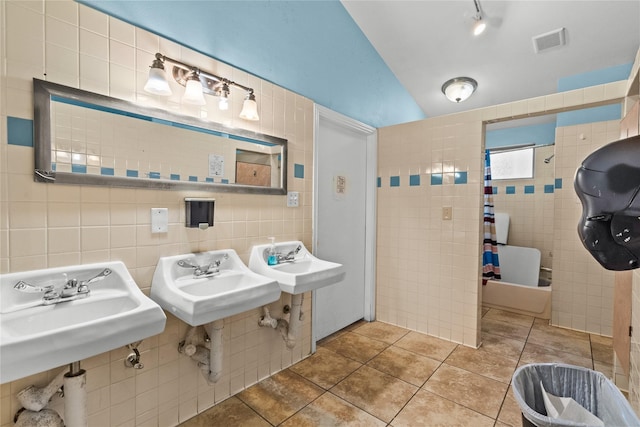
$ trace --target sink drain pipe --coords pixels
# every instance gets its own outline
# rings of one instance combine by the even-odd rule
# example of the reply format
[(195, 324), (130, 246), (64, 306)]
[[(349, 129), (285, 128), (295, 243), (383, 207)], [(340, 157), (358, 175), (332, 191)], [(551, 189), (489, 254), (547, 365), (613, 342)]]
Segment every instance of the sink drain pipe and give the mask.
[(51, 415), (54, 411), (49, 409), (43, 410), (55, 393), (62, 387), (64, 391), (64, 426), (69, 427), (84, 427), (88, 426), (87, 405), (86, 371), (80, 368), (80, 361), (69, 364), (69, 372), (60, 372), (46, 387), (36, 387), (32, 385), (24, 389), (17, 394), (18, 401), (27, 410), (16, 419), (21, 419), (28, 425), (46, 425), (57, 426), (57, 420)]
[[(295, 347), (300, 331), (304, 315), (302, 309), (304, 293), (291, 295), (291, 301), (289, 321), (283, 318), (276, 319), (271, 316), (267, 306), (263, 307), (264, 314), (258, 322), (259, 326), (268, 326), (278, 330), (281, 334), (284, 341), (289, 349), (293, 349)], [(285, 305), (285, 313), (287, 308)]]
[(64, 401), (65, 423), (66, 427), (85, 427), (88, 425), (87, 406), (86, 371), (80, 368), (80, 362), (75, 362), (70, 365), (70, 370), (64, 376), (64, 391), (65, 397)]
[(198, 327), (193, 327), (188, 330), (184, 340), (180, 345), (178, 351), (190, 356), (192, 360), (196, 361), (203, 376), (210, 385), (214, 384), (222, 377), (223, 351), (223, 338), (224, 320), (221, 319), (202, 325), (209, 338), (209, 343), (205, 338)]

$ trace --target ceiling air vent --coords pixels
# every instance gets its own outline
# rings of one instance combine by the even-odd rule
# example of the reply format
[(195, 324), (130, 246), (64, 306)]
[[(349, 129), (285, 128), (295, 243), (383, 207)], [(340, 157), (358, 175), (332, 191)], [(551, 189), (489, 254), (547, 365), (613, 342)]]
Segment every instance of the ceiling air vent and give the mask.
[(565, 45), (565, 28), (560, 28), (537, 36), (535, 36), (532, 39), (535, 53), (539, 53), (555, 47)]

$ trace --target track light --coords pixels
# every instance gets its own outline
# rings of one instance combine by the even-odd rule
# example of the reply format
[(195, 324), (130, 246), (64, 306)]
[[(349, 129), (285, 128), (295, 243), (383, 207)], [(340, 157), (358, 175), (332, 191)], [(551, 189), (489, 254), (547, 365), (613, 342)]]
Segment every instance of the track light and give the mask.
[(449, 80), (443, 84), (441, 90), (450, 101), (458, 103), (466, 100), (473, 94), (477, 87), (477, 83), (474, 79), (467, 77), (458, 77)]
[(247, 120), (254, 121), (259, 120), (259, 116), (257, 110), (257, 105), (254, 94), (252, 89), (248, 91), (247, 90), (247, 94), (243, 103), (243, 107), (239, 117)]
[(256, 100), (253, 89), (200, 69), (180, 61), (165, 56), (160, 53), (156, 53), (155, 58), (150, 68), (148, 80), (144, 87), (145, 92), (163, 96), (170, 96), (172, 92), (167, 81), (164, 65), (166, 61), (173, 65), (171, 74), (176, 81), (186, 88), (182, 98), (183, 103), (195, 105), (206, 105), (204, 93), (219, 97), (218, 106), (220, 110), (227, 110), (229, 106), (228, 99), (230, 92), (230, 87), (235, 86), (247, 92), (240, 115), (242, 119), (255, 121), (259, 119)]
[(473, 26), (473, 32), (474, 36), (478, 36), (484, 32), (486, 28), (486, 23), (483, 19), (483, 17), (478, 0), (474, 0), (474, 4), (476, 9), (476, 13), (474, 17), (475, 22)]

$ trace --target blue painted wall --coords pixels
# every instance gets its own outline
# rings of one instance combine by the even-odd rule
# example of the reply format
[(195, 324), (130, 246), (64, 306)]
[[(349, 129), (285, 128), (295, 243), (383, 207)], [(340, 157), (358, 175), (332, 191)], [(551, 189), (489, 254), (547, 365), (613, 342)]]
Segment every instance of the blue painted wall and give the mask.
[(485, 145), (487, 149), (528, 144), (543, 145), (555, 144), (555, 134), (556, 122), (543, 124), (519, 127), (515, 128), (501, 129), (486, 132), (485, 141)]
[[(588, 72), (559, 79), (558, 84), (558, 92), (567, 91), (628, 79), (633, 63), (617, 66)], [(568, 126), (602, 121), (617, 120), (622, 118), (622, 104), (610, 105), (575, 111), (558, 114), (557, 119), (557, 126)]]
[(315, 1), (182, 1), (76, 0), (82, 3), (222, 61), (309, 98), (321, 105), (375, 127), (382, 127), (426, 118), (424, 113), (380, 57), (339, 1), (335, 0)]

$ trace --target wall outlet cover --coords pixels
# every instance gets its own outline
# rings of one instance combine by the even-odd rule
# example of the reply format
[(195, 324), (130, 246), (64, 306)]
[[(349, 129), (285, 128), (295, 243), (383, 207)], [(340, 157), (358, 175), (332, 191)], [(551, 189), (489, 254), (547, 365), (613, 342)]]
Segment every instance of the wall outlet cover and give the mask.
[(298, 207), (299, 205), (299, 193), (297, 192), (288, 192), (287, 195), (287, 207)]
[(168, 208), (151, 208), (151, 233), (164, 233), (168, 232)]

